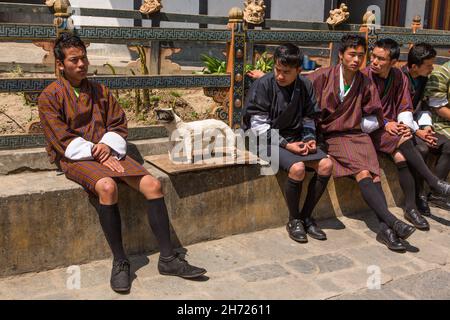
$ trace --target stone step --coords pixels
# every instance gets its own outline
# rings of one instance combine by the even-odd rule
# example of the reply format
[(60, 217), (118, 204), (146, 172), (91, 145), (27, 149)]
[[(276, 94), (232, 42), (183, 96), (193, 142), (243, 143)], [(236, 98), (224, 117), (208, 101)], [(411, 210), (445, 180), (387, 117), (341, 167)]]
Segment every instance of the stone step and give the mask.
[[(0, 175), (4, 175), (13, 174), (25, 171), (57, 170), (55, 164), (50, 164), (48, 158), (45, 148), (41, 147), (37, 148), (31, 148), (11, 150), (0, 150)], [(136, 159), (143, 161), (141, 155), (149, 155), (162, 154), (167, 152), (168, 138), (152, 138), (154, 139), (134, 140), (128, 142), (128, 153)]]
[[(193, 244), (183, 248), (189, 262), (208, 269), (204, 281), (188, 281), (175, 277), (160, 275), (157, 269), (158, 254), (130, 256), (132, 279), (132, 289), (128, 295), (114, 293), (109, 286), (111, 263), (110, 258), (48, 271), (0, 278), (0, 299), (36, 299), (41, 300), (84, 299), (143, 299), (147, 300), (176, 299), (183, 305), (190, 299), (225, 299), (229, 300), (244, 299), (272, 300), (285, 299), (450, 299), (450, 258), (448, 246), (450, 235), (445, 224), (450, 218), (450, 212), (432, 208), (433, 217), (429, 218), (431, 229), (426, 232), (416, 231), (408, 240), (412, 249), (402, 255), (388, 250), (374, 239), (375, 235), (369, 228), (376, 228), (376, 218), (359, 215), (319, 221), (319, 225), (324, 229), (328, 237), (327, 241), (310, 240), (307, 244), (297, 244), (289, 239), (284, 227), (272, 228), (256, 232), (230, 236), (221, 239)], [(379, 268), (381, 290), (368, 289), (369, 284), (376, 285), (374, 267)], [(401, 208), (390, 208), (394, 214), (401, 214)]]
[[(29, 272), (37, 272), (110, 257), (110, 252), (100, 226), (95, 208), (97, 200), (88, 197), (85, 191), (78, 185), (53, 171), (42, 171), (0, 176), (0, 231), (0, 277)], [(162, 182), (172, 227), (172, 238), (175, 245), (186, 245), (237, 234), (283, 226), (287, 222), (288, 212), (283, 195), (286, 174), (282, 172), (271, 176), (261, 176), (259, 165), (240, 165), (169, 176), (149, 164), (144, 164), (151, 174)], [(138, 254), (156, 252), (157, 244), (147, 222), (145, 200), (143, 196), (123, 184), (119, 184), (119, 205), (121, 212), (124, 243), (128, 254)], [(314, 212), (316, 219), (322, 219), (365, 211), (367, 207), (362, 200), (356, 183), (347, 177), (330, 181), (327, 192), (323, 195)], [(397, 182), (388, 180), (382, 175), (383, 186), (390, 206), (396, 206), (401, 200), (401, 193)], [(386, 175), (396, 175), (394, 164), (384, 159), (380, 159)], [(301, 203), (303, 203), (306, 192), (303, 192)], [(310, 174), (304, 184), (305, 191)]]

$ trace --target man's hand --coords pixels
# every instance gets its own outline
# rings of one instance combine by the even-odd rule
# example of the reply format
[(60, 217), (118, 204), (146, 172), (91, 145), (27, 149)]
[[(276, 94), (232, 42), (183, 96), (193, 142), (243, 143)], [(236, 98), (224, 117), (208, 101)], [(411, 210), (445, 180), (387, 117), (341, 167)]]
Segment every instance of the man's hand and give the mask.
[(92, 155), (96, 161), (102, 163), (107, 160), (110, 155), (111, 155), (111, 151), (110, 147), (105, 144), (95, 144), (93, 148), (92, 149)]
[(398, 123), (394, 121), (390, 122), (388, 122), (385, 126), (385, 131), (392, 135), (399, 135), (400, 131), (401, 128), (400, 128)]
[(309, 140), (306, 144), (308, 148), (308, 153), (311, 154), (315, 153), (317, 152), (317, 148), (316, 141), (314, 140)]
[(286, 149), (291, 152), (295, 154), (301, 155), (303, 156), (307, 155), (309, 151), (308, 146), (306, 143), (302, 142), (292, 142), (294, 143), (289, 143), (286, 145)]
[(435, 137), (435, 133), (431, 127), (425, 127), (427, 128), (417, 130), (415, 133), (415, 135), (425, 142), (430, 147), (436, 147), (437, 145), (437, 137)]
[(259, 70), (252, 70), (248, 72), (247, 71), (247, 76), (251, 77), (253, 79), (257, 79), (262, 77), (266, 74), (263, 71)]
[(398, 125), (400, 129), (400, 135), (405, 136), (405, 135), (408, 136), (412, 135), (412, 131), (410, 127), (402, 122), (401, 121)]
[(124, 172), (124, 168), (116, 158), (110, 155), (102, 164), (103, 165), (107, 167), (111, 170), (117, 172), (123, 173)]

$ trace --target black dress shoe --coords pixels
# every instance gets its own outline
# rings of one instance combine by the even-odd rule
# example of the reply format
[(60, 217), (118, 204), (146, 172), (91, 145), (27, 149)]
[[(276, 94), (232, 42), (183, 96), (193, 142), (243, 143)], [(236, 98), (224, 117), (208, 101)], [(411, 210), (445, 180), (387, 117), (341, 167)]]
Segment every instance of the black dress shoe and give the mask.
[(287, 223), (286, 228), (288, 232), (290, 238), (294, 240), (295, 241), (302, 243), (307, 243), (308, 241), (307, 237), (306, 232), (300, 219), (292, 219)]
[(417, 229), (422, 230), (429, 230), (430, 228), (429, 224), (426, 219), (422, 217), (418, 210), (414, 209), (410, 209), (412, 210), (405, 210), (404, 216), (406, 220), (413, 224)]
[(166, 258), (161, 257), (159, 258), (158, 267), (160, 274), (165, 275), (178, 276), (184, 278), (195, 278), (199, 277), (207, 272), (205, 269), (190, 265), (185, 259), (181, 258), (179, 254), (175, 254), (174, 256)]
[(428, 204), (428, 201), (426, 196), (422, 195), (423, 196), (419, 196), (416, 200), (416, 205), (420, 213), (424, 216), (431, 216), (431, 213), (430, 208)]
[(114, 260), (111, 275), (110, 284), (112, 289), (117, 292), (127, 292), (131, 289), (130, 272), (130, 265), (129, 260), (123, 259), (121, 260)]
[(320, 229), (312, 218), (305, 218), (304, 223), (306, 230), (307, 234), (313, 238), (317, 240), (326, 240), (327, 238), (325, 233)]
[(406, 248), (400, 240), (392, 229), (388, 228), (379, 231), (376, 237), (376, 240), (385, 245), (391, 250), (399, 252), (405, 252)]
[(449, 196), (450, 194), (450, 184), (447, 182), (442, 180), (438, 180), (437, 185), (437, 186), (438, 187), (434, 188), (434, 192), (435, 191), (443, 196)]
[(450, 211), (450, 200), (448, 196), (446, 196), (433, 192), (428, 196), (428, 200), (431, 205), (446, 210)]
[(404, 221), (398, 220), (394, 223), (393, 229), (398, 237), (399, 237), (403, 239), (407, 239), (416, 229), (415, 227), (403, 222)]

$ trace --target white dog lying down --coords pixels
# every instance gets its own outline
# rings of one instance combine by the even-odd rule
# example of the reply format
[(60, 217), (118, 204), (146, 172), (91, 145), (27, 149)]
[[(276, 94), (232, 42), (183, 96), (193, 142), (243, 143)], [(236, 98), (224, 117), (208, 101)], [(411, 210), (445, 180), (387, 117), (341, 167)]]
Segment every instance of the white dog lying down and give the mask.
[[(226, 124), (219, 120), (211, 119), (189, 122), (183, 122), (181, 118), (176, 115), (172, 108), (160, 108), (155, 110), (158, 121), (165, 126), (168, 131), (171, 145), (169, 149), (169, 157), (172, 162), (175, 156), (183, 149), (187, 159), (187, 163), (193, 163), (194, 158), (194, 154), (203, 154), (206, 149), (209, 155), (218, 145), (220, 138), (223, 142), (223, 137), (225, 137), (225, 146), (227, 151), (231, 151), (232, 158), (237, 158), (236, 141), (236, 137), (232, 129)], [(201, 152), (195, 149), (201, 147)]]

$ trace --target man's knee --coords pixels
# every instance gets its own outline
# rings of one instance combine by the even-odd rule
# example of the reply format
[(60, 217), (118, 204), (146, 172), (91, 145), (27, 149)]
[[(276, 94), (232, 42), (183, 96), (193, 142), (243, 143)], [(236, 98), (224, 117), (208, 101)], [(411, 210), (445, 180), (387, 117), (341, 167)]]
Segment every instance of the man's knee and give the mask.
[(372, 175), (369, 170), (362, 170), (362, 171), (356, 174), (355, 177), (358, 182), (363, 179), (368, 178), (372, 178)]
[(318, 172), (320, 175), (324, 175), (328, 176), (332, 174), (333, 167), (333, 163), (331, 159), (327, 158), (325, 158), (320, 160), (318, 168)]
[(96, 183), (95, 188), (97, 192), (100, 196), (114, 196), (117, 192), (117, 185), (115, 181), (111, 178), (102, 178)]
[(147, 175), (142, 178), (140, 185), (140, 188), (142, 192), (158, 193), (162, 193), (162, 186), (161, 182), (157, 179), (149, 175)]
[(450, 155), (450, 139), (446, 139), (446, 142), (443, 144), (442, 149), (442, 154), (445, 154)]
[(402, 153), (398, 151), (395, 151), (393, 155), (393, 159), (395, 163), (404, 162), (406, 161), (406, 159)]
[[(428, 156), (429, 152), (429, 147), (427, 145), (423, 144), (418, 144), (417, 143), (416, 148), (424, 159)], [(449, 151), (450, 153), (450, 148)]]
[(305, 176), (305, 166), (303, 162), (299, 162), (292, 165), (289, 171), (289, 177), (299, 181), (303, 180)]

